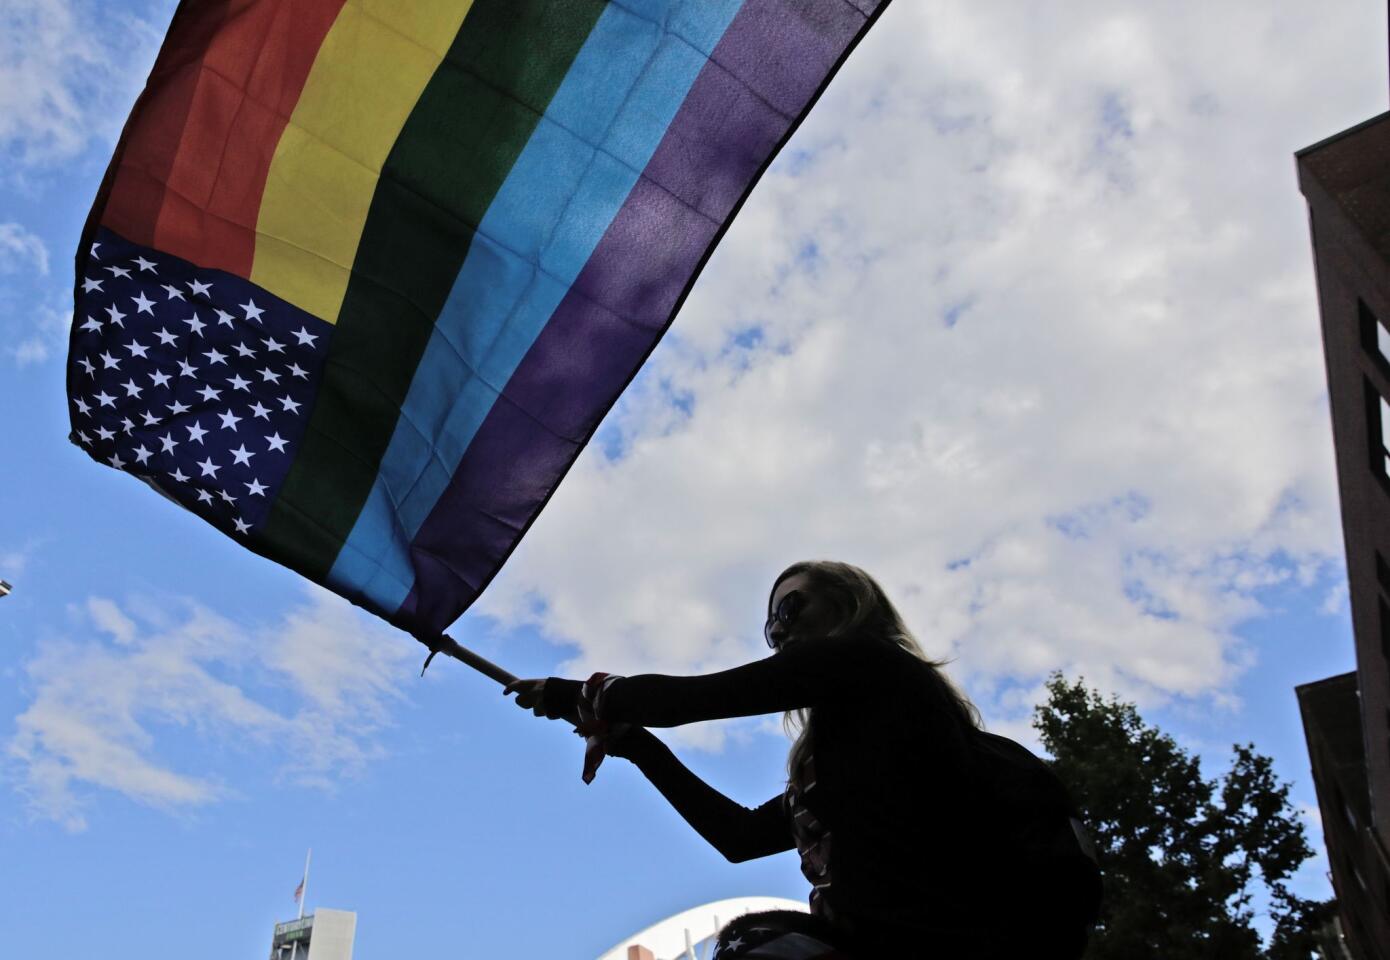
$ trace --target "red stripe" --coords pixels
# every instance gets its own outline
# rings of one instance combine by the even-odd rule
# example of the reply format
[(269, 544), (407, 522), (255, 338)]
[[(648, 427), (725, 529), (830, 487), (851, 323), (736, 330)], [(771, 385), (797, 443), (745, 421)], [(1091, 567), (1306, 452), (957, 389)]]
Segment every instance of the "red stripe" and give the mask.
[(345, 0), (224, 0), (213, 3), (185, 3), (175, 20), (141, 102), (126, 131), (123, 150), (102, 223), (129, 239), (207, 267), (249, 277), (255, 248), (255, 227), (264, 186), (275, 149), (306, 81), (318, 50)]
[(185, 2), (178, 8), (143, 93), (134, 108), (115, 151), (115, 167), (107, 175), (105, 208), (101, 212), (100, 222), (138, 245), (153, 246), (155, 225), (164, 195), (164, 183), (171, 169), (188, 116), (201, 59), (211, 39), (229, 13), (233, 0), (217, 0), (205, 3)]

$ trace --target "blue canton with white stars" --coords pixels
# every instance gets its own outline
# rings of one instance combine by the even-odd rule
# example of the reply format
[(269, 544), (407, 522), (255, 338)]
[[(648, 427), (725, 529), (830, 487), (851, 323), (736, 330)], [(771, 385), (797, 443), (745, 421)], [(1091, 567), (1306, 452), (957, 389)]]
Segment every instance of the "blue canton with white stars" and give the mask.
[(244, 539), (263, 521), (287, 473), (308, 419), (333, 328), (240, 277), (212, 270), (131, 243), (102, 228), (91, 246), (78, 282), (69, 357), (68, 388), (73, 440), (98, 461), (132, 474), (229, 533)]

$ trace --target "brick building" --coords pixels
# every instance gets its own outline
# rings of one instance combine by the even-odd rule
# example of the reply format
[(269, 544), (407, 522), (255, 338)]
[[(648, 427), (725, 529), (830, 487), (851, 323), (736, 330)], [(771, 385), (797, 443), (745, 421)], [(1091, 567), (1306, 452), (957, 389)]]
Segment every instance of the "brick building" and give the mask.
[(1298, 687), (1298, 693), (1346, 946), (1356, 960), (1390, 960), (1390, 749), (1390, 114), (1385, 113), (1297, 153), (1299, 183), (1309, 209), (1331, 414), (1357, 670)]

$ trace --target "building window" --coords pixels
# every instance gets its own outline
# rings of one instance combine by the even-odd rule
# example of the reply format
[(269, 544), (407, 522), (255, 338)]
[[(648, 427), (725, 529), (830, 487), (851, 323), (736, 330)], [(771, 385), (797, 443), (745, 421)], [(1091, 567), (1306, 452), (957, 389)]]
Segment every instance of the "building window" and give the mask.
[(1358, 301), (1362, 344), (1375, 363), (1390, 374), (1390, 329), (1385, 322), (1377, 318), (1363, 301)]
[(1365, 378), (1366, 412), (1368, 431), (1370, 465), (1377, 479), (1390, 490), (1390, 405), (1371, 381)]
[(1380, 627), (1380, 635), (1382, 654), (1385, 659), (1390, 660), (1390, 607), (1383, 598), (1378, 598), (1378, 604)]

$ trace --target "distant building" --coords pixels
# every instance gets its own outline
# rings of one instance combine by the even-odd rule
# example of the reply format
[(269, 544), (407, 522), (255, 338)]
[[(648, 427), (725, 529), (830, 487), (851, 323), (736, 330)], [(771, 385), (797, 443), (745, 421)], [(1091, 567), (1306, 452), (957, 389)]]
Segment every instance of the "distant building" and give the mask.
[(1299, 185), (1308, 203), (1317, 281), (1357, 667), (1355, 672), (1300, 686), (1298, 692), (1344, 937), (1355, 960), (1390, 960), (1390, 769), (1390, 114), (1383, 114), (1297, 153)]
[(746, 913), (776, 910), (790, 910), (809, 912), (806, 903), (781, 898), (763, 897), (741, 897), (718, 901), (692, 908), (667, 918), (623, 940), (600, 956), (597, 960), (709, 960), (713, 955), (715, 936), (725, 923)]
[(275, 925), (269, 960), (352, 960), (356, 920), (355, 912), (318, 908), (314, 914)]
[[(1376, 869), (1379, 858), (1373, 833), (1369, 831), (1371, 812), (1365, 752), (1363, 748), (1361, 706), (1357, 688), (1357, 675), (1353, 672), (1299, 686), (1297, 691), (1323, 823), (1323, 833), (1342, 920), (1339, 931), (1326, 932), (1324, 939), (1341, 940), (1355, 960), (1375, 960), (1386, 955), (1376, 949), (1377, 936), (1382, 936), (1387, 913), (1378, 895), (1383, 895), (1386, 871)], [(1324, 946), (1324, 951), (1337, 958), (1343, 956)]]

